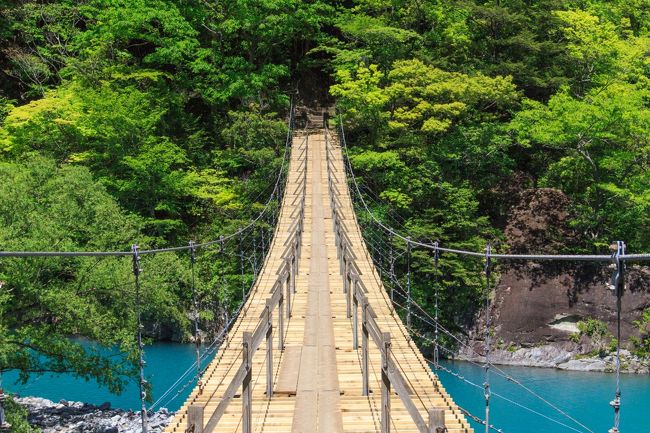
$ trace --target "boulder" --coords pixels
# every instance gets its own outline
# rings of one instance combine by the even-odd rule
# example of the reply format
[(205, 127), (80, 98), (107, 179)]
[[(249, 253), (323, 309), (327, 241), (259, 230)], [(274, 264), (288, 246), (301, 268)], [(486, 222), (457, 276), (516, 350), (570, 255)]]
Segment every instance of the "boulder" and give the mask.
[[(139, 413), (135, 413), (131, 410), (111, 409), (110, 403), (106, 402), (99, 406), (77, 402), (71, 402), (63, 400), (59, 403), (55, 403), (49, 400), (36, 397), (16, 398), (16, 401), (28, 410), (28, 421), (34, 426), (40, 428), (42, 433), (75, 433), (79, 432), (98, 433), (123, 433), (128, 432), (139, 433), (141, 430)], [(172, 418), (174, 414), (165, 409), (149, 414), (150, 424), (150, 433), (161, 433)]]

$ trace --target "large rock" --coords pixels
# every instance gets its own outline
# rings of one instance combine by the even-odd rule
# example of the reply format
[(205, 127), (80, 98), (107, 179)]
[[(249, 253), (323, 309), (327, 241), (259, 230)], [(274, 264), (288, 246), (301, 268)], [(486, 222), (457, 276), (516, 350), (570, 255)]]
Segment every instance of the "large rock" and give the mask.
[(607, 371), (607, 363), (602, 359), (595, 359), (589, 358), (587, 359), (573, 359), (566, 362), (557, 365), (557, 368), (565, 370), (584, 371), (599, 371), (597, 372)]
[[(28, 420), (31, 425), (39, 427), (43, 433), (100, 433), (141, 432), (141, 421), (139, 413), (117, 409), (110, 409), (110, 404), (106, 403), (98, 407), (93, 405), (79, 402), (69, 402), (64, 400), (60, 403), (55, 403), (49, 400), (37, 397), (26, 397), (15, 399), (18, 403), (26, 407), (29, 413)], [(161, 433), (174, 415), (166, 409), (161, 409), (148, 415), (150, 433)]]
[[(496, 333), (496, 340), (507, 346), (514, 342), (515, 346), (531, 347), (542, 344), (555, 343), (569, 343), (571, 334), (577, 331), (576, 323), (588, 317), (592, 317), (607, 323), (611, 333), (615, 334), (616, 308), (616, 299), (609, 287), (612, 270), (607, 264), (582, 262), (501, 262), (501, 278), (496, 290), (491, 314)], [(522, 192), (519, 201), (510, 211), (505, 231), (510, 251), (516, 253), (532, 253), (557, 254), (578, 242), (578, 235), (569, 226), (571, 201), (560, 191), (552, 189), (534, 189)], [(637, 327), (632, 323), (639, 318), (644, 308), (650, 306), (650, 270), (629, 266), (626, 291), (622, 301), (623, 315), (622, 333), (624, 342), (637, 333)], [(584, 341), (574, 347), (572, 351), (583, 353), (592, 349)], [(480, 338), (481, 331), (476, 336)]]
[[(495, 349), (490, 352), (490, 361), (496, 364), (520, 366), (547, 367), (554, 367), (571, 359), (572, 352), (558, 345), (546, 345), (530, 348), (521, 348), (513, 350)], [(462, 349), (459, 355), (459, 359), (480, 362), (484, 362), (484, 358), (475, 354), (481, 352), (481, 348), (475, 347), (476, 350)]]
[[(527, 348), (520, 348), (515, 350), (493, 349), (490, 354), (490, 361), (495, 364), (521, 366), (558, 368), (563, 370), (609, 372), (614, 372), (616, 367), (615, 351), (603, 357), (588, 357), (582, 356), (575, 358), (576, 353), (569, 350), (569, 345), (556, 343)], [(650, 370), (650, 361), (640, 359), (626, 350), (621, 350), (621, 373), (648, 374)], [(476, 353), (481, 353), (481, 348), (476, 346), (472, 348), (468, 347), (462, 348), (458, 354), (457, 359), (483, 363), (486, 359)]]

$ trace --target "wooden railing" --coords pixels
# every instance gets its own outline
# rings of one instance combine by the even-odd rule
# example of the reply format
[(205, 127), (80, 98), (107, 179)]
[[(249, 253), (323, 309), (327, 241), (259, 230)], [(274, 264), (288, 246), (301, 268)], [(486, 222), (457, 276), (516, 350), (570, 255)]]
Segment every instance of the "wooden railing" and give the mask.
[[(260, 321), (253, 332), (243, 332), (241, 364), (234, 375), (215, 410), (204, 426), (204, 405), (193, 404), (188, 407), (188, 432), (199, 433), (212, 433), (218, 424), (238, 389), (242, 387), (242, 433), (252, 433), (252, 360), (254, 354), (264, 341), (266, 341), (266, 394), (270, 399), (273, 395), (273, 336), (274, 332), (273, 315), (276, 309), (278, 313), (277, 325), (278, 349), (284, 350), (284, 320), (291, 318), (291, 301), (296, 292), (296, 277), (298, 269), (298, 262), (301, 255), (305, 208), (307, 177), (307, 150), (308, 142), (306, 138), (304, 149), (297, 159), (301, 165), (302, 174), (301, 179), (293, 193), (300, 201), (297, 207), (299, 211), (294, 223), (290, 229), (288, 238), (284, 243), (285, 249), (281, 256), (282, 264), (276, 272), (277, 278), (270, 291), (271, 295), (266, 301), (265, 309), (260, 317)], [(296, 204), (294, 199), (292, 206)]]
[[(425, 421), (410, 395), (406, 379), (391, 356), (391, 334), (382, 331), (376, 320), (377, 316), (366, 296), (367, 290), (356, 262), (357, 258), (354, 253), (340, 209), (342, 206), (339, 198), (340, 192), (336, 184), (345, 182), (345, 172), (336, 174), (337, 169), (332, 160), (332, 145), (326, 130), (326, 152), (328, 175), (328, 184), (337, 252), (340, 263), (340, 270), (343, 277), (343, 292), (346, 298), (346, 307), (347, 317), (352, 320), (353, 350), (361, 350), (362, 394), (367, 397), (369, 393), (369, 341), (372, 340), (381, 352), (381, 433), (390, 433), (390, 391), (394, 388), (418, 429), (422, 433), (441, 433), (446, 431), (443, 408), (428, 408), (428, 422)], [(359, 307), (361, 311), (361, 322), (362, 340), (360, 346), (358, 337), (359, 325)]]

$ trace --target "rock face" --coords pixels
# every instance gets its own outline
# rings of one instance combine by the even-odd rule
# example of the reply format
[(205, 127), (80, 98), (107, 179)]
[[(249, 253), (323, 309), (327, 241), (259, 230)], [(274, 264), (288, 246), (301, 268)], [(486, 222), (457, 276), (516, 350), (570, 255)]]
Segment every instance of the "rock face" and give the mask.
[[(511, 350), (496, 349), (490, 352), (490, 361), (495, 364), (521, 366), (557, 368), (563, 370), (605, 372), (614, 372), (616, 365), (615, 351), (603, 357), (576, 357), (576, 352), (571, 350), (571, 345), (567, 344), (556, 343), (541, 346)], [(640, 359), (632, 355), (626, 350), (621, 350), (621, 372), (633, 374), (650, 374), (650, 361)], [(477, 356), (475, 352), (465, 348), (458, 355), (458, 359), (484, 363), (483, 356)]]
[[(541, 367), (554, 367), (571, 359), (572, 353), (564, 348), (553, 345), (548, 345), (532, 348), (522, 348), (512, 351), (498, 349), (492, 350), (490, 356), (491, 362), (507, 365)], [(468, 350), (463, 350), (459, 355), (460, 359), (480, 362), (484, 362), (484, 358), (480, 356), (476, 356), (475, 353)], [(481, 353), (478, 348), (477, 352)]]
[[(613, 269), (606, 263), (570, 262), (502, 262), (499, 269), (501, 278), (496, 287), (490, 313), (494, 331), (494, 341), (497, 348), (510, 348), (495, 353), (495, 360), (521, 365), (558, 366), (568, 362), (568, 358), (586, 354), (594, 350), (588, 338), (577, 341), (570, 336), (577, 332), (577, 322), (590, 317), (606, 323), (612, 336), (616, 334), (616, 299), (609, 287)], [(510, 253), (560, 254), (565, 248), (579, 243), (579, 235), (569, 227), (571, 201), (561, 191), (553, 189), (533, 189), (520, 192), (518, 201), (510, 210), (505, 231)], [(650, 269), (629, 265), (627, 271), (626, 288), (622, 301), (622, 341), (626, 342), (639, 333), (633, 322), (639, 319), (644, 309), (650, 306)], [(565, 368), (607, 370), (605, 363), (577, 360)], [(472, 333), (474, 346), (480, 349), (485, 321), (484, 310), (478, 319), (476, 329)]]
[[(99, 406), (78, 402), (69, 402), (62, 399), (58, 404), (46, 399), (35, 397), (16, 398), (18, 403), (26, 407), (28, 411), (28, 421), (33, 426), (39, 427), (43, 433), (141, 433), (141, 420), (139, 412), (126, 411), (118, 409), (110, 409), (109, 402)], [(163, 408), (149, 415), (148, 420), (149, 431), (153, 433), (160, 433), (171, 420), (173, 413)]]
[(549, 188), (528, 189), (520, 193), (518, 202), (510, 209), (505, 230), (508, 244), (512, 253), (530, 253), (553, 254), (566, 247), (570, 247), (576, 244), (578, 236), (568, 225), (570, 200), (562, 191)]
[[(493, 322), (496, 326), (496, 336), (506, 344), (513, 342), (526, 347), (540, 343), (566, 342), (573, 333), (577, 332), (577, 322), (590, 317), (605, 322), (613, 336), (616, 331), (616, 299), (609, 287), (609, 268), (574, 263), (573, 266), (549, 264), (540, 265), (532, 264), (524, 264), (506, 269), (496, 289), (492, 314)], [(645, 280), (650, 282), (650, 273), (646, 270), (630, 268), (627, 289), (622, 300), (622, 331), (623, 341), (627, 341), (630, 337), (639, 333), (633, 322), (640, 319), (642, 311), (650, 305), (650, 298)]]

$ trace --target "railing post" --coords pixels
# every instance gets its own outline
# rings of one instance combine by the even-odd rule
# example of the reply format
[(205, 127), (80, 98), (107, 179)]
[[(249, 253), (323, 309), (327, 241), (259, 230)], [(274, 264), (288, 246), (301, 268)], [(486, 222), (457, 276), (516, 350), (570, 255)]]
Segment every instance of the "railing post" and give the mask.
[(340, 250), (341, 248), (340, 257), (340, 263), (341, 275), (344, 276), (346, 272), (346, 254), (345, 256), (346, 249), (346, 245), (344, 237), (340, 237)]
[(252, 378), (252, 334), (249, 332), (243, 332), (243, 360), (246, 370), (246, 374), (243, 381), (242, 390), (242, 419), (243, 433), (252, 433), (252, 388), (251, 384)]
[(348, 319), (351, 318), (352, 314), (351, 307), (351, 300), (353, 288), (352, 285), (352, 279), (349, 269), (347, 274), (346, 272), (345, 278), (346, 286), (347, 286), (347, 290), (345, 294), (346, 300), (346, 315)]
[(266, 303), (266, 314), (267, 322), (266, 345), (267, 352), (266, 355), (266, 361), (267, 365), (266, 372), (267, 376), (266, 391), (267, 396), (270, 400), (273, 394), (273, 341), (272, 308), (272, 300), (267, 298)]
[(343, 254), (343, 277), (344, 281), (343, 288), (343, 293), (347, 295), (348, 289), (348, 269), (349, 269), (347, 256), (346, 258), (345, 253), (344, 251)]
[(291, 259), (291, 290), (294, 295), (296, 292), (296, 286), (297, 266), (297, 262), (295, 254), (295, 250), (294, 248), (294, 253)]
[(368, 396), (369, 392), (369, 349), (368, 312), (368, 308), (369, 304), (367, 299), (364, 294), (361, 300), (362, 308), (362, 396)]
[(381, 433), (390, 433), (390, 401), (391, 385), (388, 373), (388, 367), (390, 354), (391, 338), (390, 333), (384, 332), (382, 335), (381, 360), (381, 380), (382, 384), (381, 393)]
[(358, 300), (356, 296), (357, 281), (355, 279), (355, 283), (352, 291), (353, 309), (353, 349), (357, 351), (359, 346), (358, 341)]
[(284, 284), (286, 291), (286, 315), (287, 319), (291, 318), (291, 291), (290, 282), (291, 278), (290, 273), (289, 263), (287, 261), (287, 273), (288, 271)]
[(296, 252), (298, 258), (301, 257), (302, 244), (303, 230), (303, 225), (304, 213), (302, 209), (299, 218), (298, 231), (297, 240), (298, 238)]
[(192, 433), (203, 433), (204, 428), (203, 424), (204, 410), (203, 406), (195, 404), (191, 404), (188, 409), (188, 430)]
[(435, 408), (429, 410), (429, 420), (428, 429), (429, 433), (444, 433), (448, 431), (445, 425), (444, 409)]
[(340, 256), (340, 239), (338, 231), (338, 221), (336, 217), (336, 213), (334, 211), (333, 214), (334, 228), (335, 238), (335, 242), (337, 257), (338, 259)]
[(278, 288), (280, 292), (279, 302), (278, 309), (278, 350), (284, 350), (284, 335), (283, 337), (284, 331), (284, 295), (282, 286), (281, 282)]

